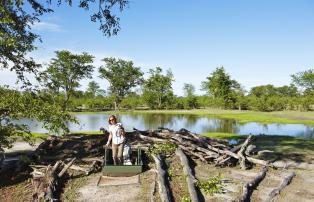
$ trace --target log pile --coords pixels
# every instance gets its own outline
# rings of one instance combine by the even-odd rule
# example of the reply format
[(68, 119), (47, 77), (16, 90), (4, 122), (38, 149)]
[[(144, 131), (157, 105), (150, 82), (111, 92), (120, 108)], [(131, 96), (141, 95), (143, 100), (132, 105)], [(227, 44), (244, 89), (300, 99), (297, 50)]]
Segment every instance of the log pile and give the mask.
[[(229, 145), (228, 141), (200, 136), (185, 129), (175, 131), (161, 127), (157, 130), (151, 130), (141, 131), (134, 128), (134, 131), (125, 133), (131, 148), (135, 150), (139, 148), (143, 150), (148, 151), (154, 144), (158, 143), (165, 144), (170, 143), (176, 145), (177, 150), (176, 154), (180, 157), (182, 165), (184, 168), (190, 194), (192, 201), (199, 201), (195, 189), (195, 179), (188, 164), (189, 159), (195, 159), (218, 166), (233, 166), (240, 165), (240, 169), (247, 169), (256, 164), (267, 167), (278, 167), (269, 162), (249, 156), (254, 148), (251, 144), (252, 140), (252, 136), (248, 136), (246, 140), (240, 145)], [(53, 136), (41, 144), (32, 155), (38, 165), (32, 165), (33, 173), (34, 199), (39, 200), (42, 198), (53, 201), (55, 196), (55, 192), (58, 182), (63, 175), (70, 170), (74, 170), (84, 175), (87, 175), (100, 169), (105, 151), (105, 145), (109, 134), (106, 133), (102, 135), (91, 135), (73, 134), (61, 137)], [(167, 182), (166, 172), (163, 168), (163, 156), (158, 154), (152, 157), (157, 167), (158, 175), (158, 185), (162, 201), (171, 201), (171, 197), (169, 193)], [(253, 189), (255, 188), (265, 175), (262, 171), (261, 177), (258, 176), (256, 180), (244, 186), (244, 194), (241, 201), (247, 201), (251, 194)]]
[(33, 177), (32, 186), (33, 184), (33, 201), (56, 201), (56, 192), (58, 183), (69, 167), (72, 165), (75, 160), (75, 158), (74, 158), (67, 164), (65, 164), (61, 161), (57, 161), (53, 166), (49, 165), (40, 169), (36, 169), (31, 173)]
[(169, 129), (162, 128), (154, 131), (140, 131), (136, 129), (132, 134), (133, 142), (130, 144), (134, 147), (138, 147), (147, 150), (153, 143), (160, 142), (165, 143), (170, 142), (176, 144), (178, 148), (179, 148), (192, 158), (194, 159), (198, 159), (203, 162), (208, 163), (213, 163), (218, 166), (235, 165), (239, 162), (241, 169), (247, 169), (253, 164), (258, 164), (264, 166), (268, 166), (273, 167), (274, 165), (269, 162), (251, 157), (246, 154), (248, 154), (247, 150), (252, 140), (252, 136), (248, 136), (248, 137), (242, 145), (233, 146), (229, 145), (227, 141), (205, 137), (199, 136), (185, 129), (182, 129), (178, 131), (169, 130)]

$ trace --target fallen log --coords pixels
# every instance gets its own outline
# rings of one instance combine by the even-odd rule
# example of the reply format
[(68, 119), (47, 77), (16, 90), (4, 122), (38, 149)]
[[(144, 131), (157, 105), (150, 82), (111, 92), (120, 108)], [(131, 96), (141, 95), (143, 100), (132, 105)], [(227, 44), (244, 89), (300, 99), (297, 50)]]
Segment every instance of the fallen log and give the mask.
[(59, 178), (62, 177), (67, 170), (68, 168), (69, 170), (69, 167), (73, 164), (76, 159), (77, 158), (73, 158), (60, 172), (58, 175)]
[(267, 170), (268, 170), (267, 167), (264, 166), (261, 171), (253, 180), (245, 184), (242, 189), (243, 189), (241, 198), (238, 200), (241, 202), (249, 202), (250, 200), (250, 198), (254, 190), (263, 179), (265, 178)]
[(154, 159), (157, 171), (158, 181), (159, 192), (161, 201), (164, 202), (168, 202), (172, 201), (172, 200), (168, 184), (167, 179), (167, 175), (165, 170), (163, 169), (164, 165), (163, 160), (161, 156), (162, 155), (155, 156), (153, 153), (152, 155), (153, 159)]
[(189, 165), (189, 164), (188, 160), (186, 156), (182, 150), (178, 148), (176, 151), (176, 155), (180, 158), (181, 162), (181, 164), (183, 167), (184, 174), (186, 175), (186, 180), (188, 185), (189, 195), (190, 193), (190, 198), (192, 202), (196, 202), (200, 201), (196, 190), (196, 184), (197, 180), (196, 179), (192, 173), (192, 171)]
[(272, 201), (273, 198), (277, 195), (292, 181), (293, 177), (295, 177), (295, 173), (293, 172), (289, 173), (286, 177), (285, 176), (281, 183), (280, 186), (271, 191), (270, 193), (265, 200), (265, 202), (269, 202)]
[(252, 136), (251, 134), (249, 137), (248, 135), (248, 137), (242, 145), (240, 149), (237, 154), (238, 154), (239, 158), (240, 168), (243, 169), (247, 169), (248, 167), (247, 168), (247, 164), (246, 160), (247, 161), (246, 157), (245, 152), (247, 148), (249, 143), (251, 142)]

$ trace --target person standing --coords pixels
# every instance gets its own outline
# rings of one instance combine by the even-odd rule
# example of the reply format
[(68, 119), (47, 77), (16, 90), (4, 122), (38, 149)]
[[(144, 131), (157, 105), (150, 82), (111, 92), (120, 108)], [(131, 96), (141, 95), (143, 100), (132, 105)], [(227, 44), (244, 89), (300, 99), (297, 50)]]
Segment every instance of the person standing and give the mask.
[(111, 141), (112, 141), (112, 154), (114, 165), (122, 165), (123, 163), (123, 150), (125, 142), (125, 131), (121, 123), (118, 123), (117, 120), (116, 116), (112, 115), (110, 115), (108, 119), (109, 125), (109, 135), (108, 140), (106, 144), (106, 146), (109, 146)]

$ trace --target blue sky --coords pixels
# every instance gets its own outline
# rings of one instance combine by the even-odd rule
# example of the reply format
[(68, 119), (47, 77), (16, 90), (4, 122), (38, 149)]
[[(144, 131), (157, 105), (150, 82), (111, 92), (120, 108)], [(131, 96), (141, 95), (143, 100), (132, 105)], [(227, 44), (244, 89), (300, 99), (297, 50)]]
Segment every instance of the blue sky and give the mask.
[[(314, 67), (314, 0), (262, 0), (258, 1), (240, 0), (236, 1), (228, 0), (131, 0), (129, 8), (119, 15), (121, 19), (121, 30), (118, 35), (110, 38), (103, 36), (98, 29), (98, 24), (90, 21), (89, 13), (79, 8), (63, 6), (56, 8), (54, 13), (43, 16), (40, 23), (34, 26), (33, 30), (42, 36), (43, 43), (38, 43), (38, 50), (31, 55), (41, 62), (49, 62), (50, 58), (54, 57), (54, 51), (66, 49), (78, 53), (85, 51), (96, 56), (95, 66), (101, 65), (100, 59), (110, 56), (131, 60), (145, 72), (149, 69), (159, 66), (166, 70), (170, 68), (174, 74), (175, 80), (173, 86), (175, 94), (182, 95), (182, 88), (184, 83), (191, 83), (196, 87), (198, 95), (205, 93), (199, 90), (201, 82), (217, 67), (224, 66), (231, 77), (239, 82), (248, 90), (253, 86), (271, 84), (276, 86), (289, 85), (291, 81), (290, 75), (297, 72), (306, 70)], [(3, 71), (0, 83), (14, 84), (15, 80), (12, 74)], [(93, 79), (104, 89), (108, 88), (108, 83), (98, 78), (97, 67)], [(81, 81), (81, 89), (85, 89), (87, 84), (91, 80)]]

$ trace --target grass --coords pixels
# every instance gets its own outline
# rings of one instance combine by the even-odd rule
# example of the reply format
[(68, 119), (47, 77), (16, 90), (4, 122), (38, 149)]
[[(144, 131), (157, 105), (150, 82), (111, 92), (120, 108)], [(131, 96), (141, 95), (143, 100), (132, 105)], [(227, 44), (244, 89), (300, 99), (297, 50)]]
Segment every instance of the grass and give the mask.
[(77, 190), (84, 185), (85, 185), (88, 180), (88, 179), (92, 178), (90, 177), (95, 175), (91, 175), (89, 176), (85, 176), (73, 179), (70, 179), (67, 183), (66, 188), (62, 196), (63, 201), (72, 202), (77, 201), (77, 199), (78, 195)]
[[(294, 160), (302, 160), (305, 156), (314, 155), (314, 139), (304, 139), (296, 137), (288, 136), (265, 135), (257, 135), (259, 136), (254, 136), (252, 144), (256, 145), (258, 148), (258, 150), (270, 150), (281, 154), (282, 158), (284, 156), (287, 158), (297, 158)], [(214, 132), (212, 133), (204, 133), (201, 135), (208, 137), (231, 140), (229, 139), (237, 139), (242, 141), (248, 136), (244, 135), (240, 135), (231, 133), (218, 133)]]
[(232, 133), (228, 133), (214, 132), (206, 132), (208, 133), (204, 133), (200, 135), (212, 138), (225, 139), (237, 139), (241, 137), (243, 135), (240, 135)]
[(195, 109), (191, 110), (147, 110), (125, 111), (117, 111), (95, 112), (74, 112), (71, 114), (130, 114), (128, 113), (135, 114), (158, 114), (181, 115), (191, 115), (206, 116), (216, 118), (229, 119), (233, 119), (237, 120), (241, 123), (257, 122), (267, 124), (273, 123), (290, 124), (299, 124), (314, 125), (314, 112), (285, 111), (277, 112), (266, 112), (246, 111), (232, 110), (210, 109)]

